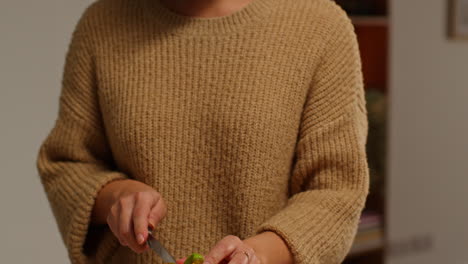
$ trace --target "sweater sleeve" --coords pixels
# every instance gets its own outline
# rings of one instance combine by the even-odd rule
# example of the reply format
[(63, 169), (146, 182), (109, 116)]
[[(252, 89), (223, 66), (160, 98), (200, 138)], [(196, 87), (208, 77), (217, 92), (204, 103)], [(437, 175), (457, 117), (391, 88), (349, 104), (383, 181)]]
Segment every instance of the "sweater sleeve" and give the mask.
[(358, 221), (368, 193), (369, 181), (368, 165), (365, 150), (368, 125), (364, 94), (360, 56), (354, 28), (346, 15), (341, 13), (337, 22), (332, 25), (328, 38), (321, 54), (322, 58), (315, 73), (303, 111), (302, 120), (291, 174), (290, 185), (291, 196), (285, 208), (273, 216), (260, 226), (257, 232), (272, 231), (281, 236), (291, 250), (296, 264), (320, 264), (341, 263), (350, 249), (357, 229)]
[(88, 10), (82, 16), (76, 26), (69, 44), (62, 75), (58, 116), (53, 127), (40, 147), (36, 163), (40, 178), (55, 217), (58, 227), (72, 263), (86, 263), (94, 257), (84, 253), (86, 237), (97, 237), (92, 233), (102, 229), (90, 225), (91, 214), (98, 191), (106, 184), (114, 180), (127, 179), (126, 175), (115, 170), (110, 149), (108, 145), (100, 113), (97, 95), (91, 43), (88, 39), (86, 27)]

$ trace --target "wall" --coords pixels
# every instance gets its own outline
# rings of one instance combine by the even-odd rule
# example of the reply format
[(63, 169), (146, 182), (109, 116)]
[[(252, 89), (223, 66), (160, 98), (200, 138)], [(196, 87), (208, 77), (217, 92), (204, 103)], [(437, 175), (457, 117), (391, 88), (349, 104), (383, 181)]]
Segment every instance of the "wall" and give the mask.
[(390, 89), (391, 93), (389, 173), (388, 232), (393, 246), (387, 263), (394, 264), (432, 263), (457, 264), (468, 263), (468, 87), (468, 42), (447, 41), (445, 33), (448, 0), (391, 0), (392, 25), (391, 34), (391, 72)]
[(78, 18), (90, 1), (79, 1), (47, 0), (35, 1), (13, 0), (1, 0), (0, 5), (0, 32), (1, 36), (0, 63), (0, 122), (1, 126), (0, 149), (0, 170), (2, 181), (0, 185), (1, 230), (0, 249), (0, 263), (65, 263), (69, 262), (50, 209), (37, 174), (35, 163), (38, 147), (51, 128), (56, 116), (60, 82), (65, 53), (71, 33)]

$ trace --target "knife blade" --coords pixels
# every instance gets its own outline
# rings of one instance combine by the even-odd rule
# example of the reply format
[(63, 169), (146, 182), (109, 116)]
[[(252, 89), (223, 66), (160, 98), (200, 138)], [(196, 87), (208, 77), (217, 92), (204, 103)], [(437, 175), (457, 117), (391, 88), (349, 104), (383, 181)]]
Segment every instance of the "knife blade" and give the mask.
[(157, 255), (161, 257), (162, 260), (166, 263), (176, 263), (176, 261), (174, 258), (153, 235), (151, 230), (150, 229), (148, 230), (149, 234), (147, 241), (147, 242), (149, 246)]

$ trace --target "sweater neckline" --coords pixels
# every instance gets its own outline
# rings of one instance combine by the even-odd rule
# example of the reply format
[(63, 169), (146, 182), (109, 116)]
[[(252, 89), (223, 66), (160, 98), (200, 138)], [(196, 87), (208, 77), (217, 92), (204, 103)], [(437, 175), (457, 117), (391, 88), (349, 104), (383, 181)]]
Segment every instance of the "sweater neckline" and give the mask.
[(243, 27), (261, 20), (272, 10), (272, 0), (253, 0), (242, 8), (230, 14), (224, 16), (210, 17), (198, 17), (183, 15), (172, 10), (167, 7), (159, 0), (149, 0), (153, 14), (158, 22), (164, 26), (163, 30), (171, 34), (196, 35), (215, 35), (222, 34), (239, 30)]

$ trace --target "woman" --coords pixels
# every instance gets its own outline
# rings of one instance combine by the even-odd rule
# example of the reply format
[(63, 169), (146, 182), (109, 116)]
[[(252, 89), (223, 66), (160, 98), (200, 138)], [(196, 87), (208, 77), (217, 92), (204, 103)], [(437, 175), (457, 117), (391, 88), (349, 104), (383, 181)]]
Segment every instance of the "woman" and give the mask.
[(54, 127), (41, 147), (37, 166), (72, 263), (161, 263), (159, 258), (145, 245), (148, 235), (147, 226), (154, 227), (156, 236), (174, 256), (182, 257), (194, 252), (203, 253), (210, 264), (225, 263), (340, 263), (351, 245), (368, 190), (368, 170), (365, 152), (367, 124), (360, 59), (352, 24), (342, 9), (330, 0), (227, 0), (196, 1), (142, 0), (97, 0), (86, 9), (74, 30), (65, 62), (58, 118)]

